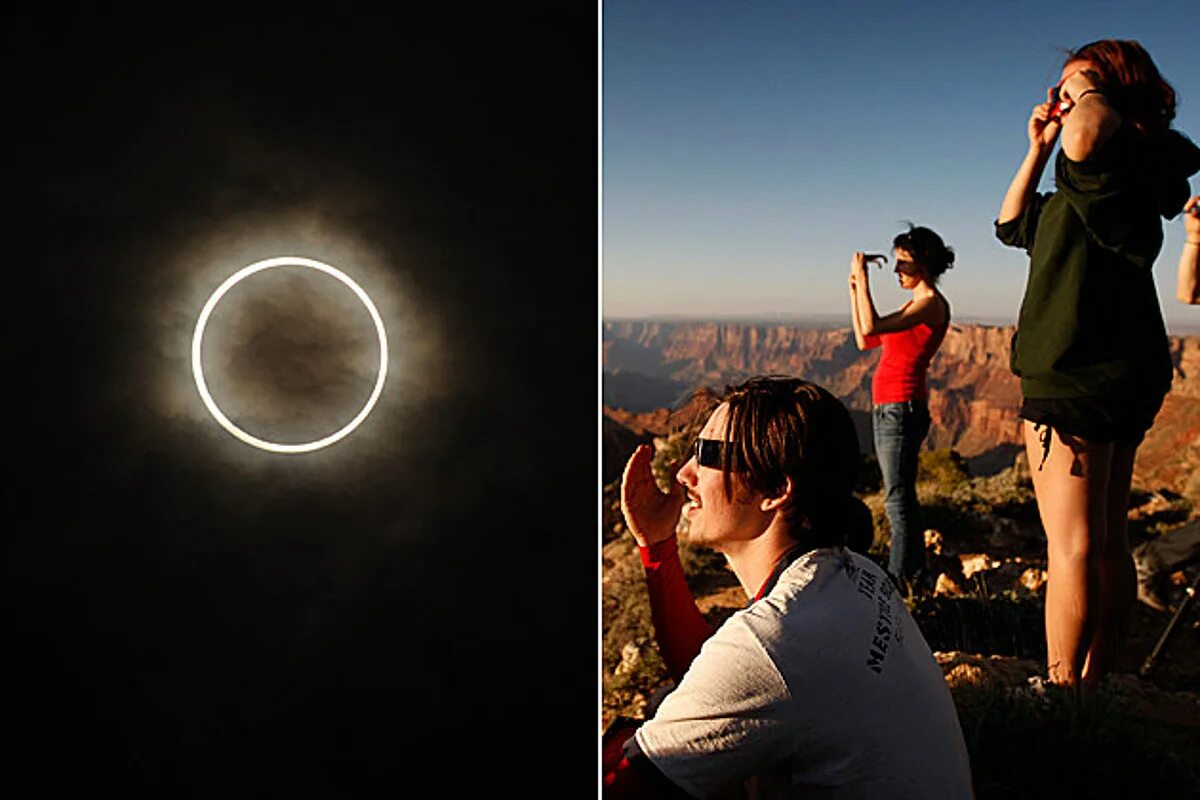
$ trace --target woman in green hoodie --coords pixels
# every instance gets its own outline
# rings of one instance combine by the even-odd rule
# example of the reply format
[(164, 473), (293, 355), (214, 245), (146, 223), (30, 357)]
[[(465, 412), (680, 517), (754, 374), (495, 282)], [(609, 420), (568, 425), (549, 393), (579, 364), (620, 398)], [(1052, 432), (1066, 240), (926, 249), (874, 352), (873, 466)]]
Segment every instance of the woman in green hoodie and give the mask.
[[(1046, 611), (1047, 658), (1050, 681), (1060, 684), (1093, 686), (1116, 661), (1134, 602), (1136, 579), (1124, 526), (1135, 453), (1170, 387), (1173, 370), (1151, 266), (1162, 248), (1162, 219), (1178, 215), (1190, 195), (1187, 178), (1200, 169), (1200, 148), (1171, 128), (1176, 96), (1140, 43), (1103, 39), (1086, 45), (1068, 55), (1058, 85), (1047, 91), (1047, 101), (1034, 107), (1028, 123), (1029, 149), (1004, 198), (996, 224), (997, 238), (1030, 254), (1030, 268), (1009, 364), (1021, 381), (1026, 448), (1048, 547)], [(1038, 194), (1036, 186), (1059, 138), (1054, 192)]]

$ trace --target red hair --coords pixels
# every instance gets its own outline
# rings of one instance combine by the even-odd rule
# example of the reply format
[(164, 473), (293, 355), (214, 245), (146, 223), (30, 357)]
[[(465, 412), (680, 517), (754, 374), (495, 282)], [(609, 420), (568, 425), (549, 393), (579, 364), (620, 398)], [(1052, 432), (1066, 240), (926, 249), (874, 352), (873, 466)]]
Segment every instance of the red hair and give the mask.
[(1173, 88), (1161, 75), (1149, 54), (1137, 41), (1105, 39), (1086, 44), (1070, 53), (1064, 65), (1079, 61), (1087, 61), (1093, 64), (1099, 74), (1109, 99), (1120, 114), (1131, 122), (1142, 134), (1157, 135), (1167, 131), (1175, 115), (1176, 94)]

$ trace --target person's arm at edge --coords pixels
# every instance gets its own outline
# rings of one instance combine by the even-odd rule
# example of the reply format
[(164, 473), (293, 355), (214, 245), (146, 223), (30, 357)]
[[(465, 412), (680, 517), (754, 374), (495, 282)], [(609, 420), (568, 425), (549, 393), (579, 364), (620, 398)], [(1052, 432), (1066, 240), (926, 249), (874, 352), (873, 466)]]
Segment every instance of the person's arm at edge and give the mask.
[(1186, 242), (1182, 251), (1178, 268), (1177, 298), (1180, 302), (1191, 305), (1200, 304), (1200, 264), (1200, 239), (1195, 242)]
[(1177, 281), (1177, 299), (1181, 302), (1192, 305), (1200, 304), (1200, 217), (1196, 213), (1200, 204), (1200, 194), (1189, 199), (1184, 208), (1184, 217), (1186, 239), (1179, 259)]

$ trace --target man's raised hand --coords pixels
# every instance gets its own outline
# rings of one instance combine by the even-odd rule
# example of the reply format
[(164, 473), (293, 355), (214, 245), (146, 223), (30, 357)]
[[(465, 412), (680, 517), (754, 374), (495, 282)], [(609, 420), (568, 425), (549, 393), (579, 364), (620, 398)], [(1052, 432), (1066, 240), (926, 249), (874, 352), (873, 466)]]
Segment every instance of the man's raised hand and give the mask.
[(682, 507), (686, 499), (686, 491), (673, 477), (682, 463), (672, 465), (669, 494), (662, 492), (655, 481), (651, 467), (653, 447), (643, 444), (636, 449), (628, 461), (623, 474), (621, 489), (621, 508), (627, 526), (639, 545), (644, 547), (666, 540), (674, 535)]

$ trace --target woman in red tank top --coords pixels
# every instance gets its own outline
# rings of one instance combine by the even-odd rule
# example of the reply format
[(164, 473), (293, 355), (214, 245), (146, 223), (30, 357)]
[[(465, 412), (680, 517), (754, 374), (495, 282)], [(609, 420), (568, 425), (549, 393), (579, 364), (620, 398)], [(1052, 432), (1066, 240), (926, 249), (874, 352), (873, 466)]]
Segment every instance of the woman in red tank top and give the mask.
[(872, 382), (874, 444), (884, 482), (885, 506), (891, 533), (888, 571), (903, 585), (920, 590), (927, 581), (923, 535), (915, 487), (919, 449), (931, 426), (927, 402), (926, 371), (948, 328), (950, 319), (949, 303), (936, 286), (939, 276), (953, 265), (954, 252), (932, 229), (910, 226), (909, 230), (896, 236), (893, 242), (899, 286), (913, 293), (912, 299), (892, 314), (878, 315), (871, 295), (866, 263), (870, 261), (886, 261), (886, 256), (857, 252), (852, 256), (849, 285), (854, 336), (860, 350), (882, 346), (882, 354)]

